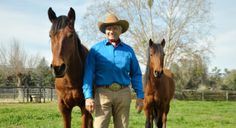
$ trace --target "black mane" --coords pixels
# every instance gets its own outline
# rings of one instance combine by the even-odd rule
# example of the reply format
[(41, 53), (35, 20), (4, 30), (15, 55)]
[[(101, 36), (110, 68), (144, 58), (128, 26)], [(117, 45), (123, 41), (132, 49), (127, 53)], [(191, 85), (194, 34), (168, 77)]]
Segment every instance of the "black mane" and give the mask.
[(67, 16), (59, 16), (53, 23), (51, 28), (51, 32), (52, 34), (56, 34), (59, 30), (64, 28), (69, 24), (69, 20), (68, 20)]

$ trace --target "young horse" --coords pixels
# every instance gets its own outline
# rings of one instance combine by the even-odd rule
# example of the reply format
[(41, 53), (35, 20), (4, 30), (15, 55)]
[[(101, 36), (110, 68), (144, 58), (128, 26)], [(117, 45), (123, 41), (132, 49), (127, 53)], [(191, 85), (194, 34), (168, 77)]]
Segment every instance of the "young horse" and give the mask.
[(153, 128), (153, 120), (155, 119), (156, 126), (159, 128), (166, 128), (167, 115), (169, 111), (170, 104), (170, 100), (173, 98), (175, 87), (172, 74), (169, 70), (165, 69), (164, 68), (164, 51), (163, 49), (165, 45), (165, 40), (163, 39), (161, 43), (162, 44), (155, 44), (150, 38), (149, 42), (148, 55), (148, 61), (145, 76), (144, 90), (145, 94), (144, 99), (144, 110), (146, 118), (146, 128)]
[(71, 128), (71, 113), (74, 106), (79, 106), (81, 110), (82, 114), (82, 128), (93, 128), (92, 124), (93, 120), (92, 116), (85, 108), (85, 100), (83, 95), (82, 88), (84, 68), (84, 64), (88, 51), (86, 47), (82, 45), (74, 28), (75, 15), (75, 11), (71, 7), (67, 16), (61, 16), (57, 17), (54, 11), (49, 7), (48, 14), (49, 18), (52, 23), (51, 30), (50, 29), (51, 46), (53, 57), (51, 66), (53, 69), (55, 76), (55, 85), (57, 93), (58, 99), (58, 105), (64, 121), (64, 128)]

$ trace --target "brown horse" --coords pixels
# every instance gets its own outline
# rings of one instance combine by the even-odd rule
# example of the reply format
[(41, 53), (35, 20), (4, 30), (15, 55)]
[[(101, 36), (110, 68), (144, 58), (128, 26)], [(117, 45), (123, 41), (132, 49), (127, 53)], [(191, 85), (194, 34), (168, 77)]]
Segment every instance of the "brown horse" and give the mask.
[(158, 128), (166, 128), (167, 115), (169, 111), (170, 104), (170, 100), (173, 98), (174, 94), (175, 87), (172, 74), (169, 70), (165, 69), (164, 68), (164, 51), (163, 49), (165, 45), (165, 40), (163, 39), (161, 43), (162, 44), (155, 44), (150, 38), (149, 42), (148, 55), (148, 61), (145, 76), (144, 90), (145, 94), (144, 99), (144, 110), (146, 118), (146, 128), (153, 128), (153, 120), (155, 120), (155, 123)]
[(54, 72), (55, 77), (55, 85), (57, 93), (58, 99), (58, 103), (59, 109), (63, 117), (64, 123), (64, 128), (71, 128), (71, 114), (73, 107), (78, 106), (80, 107), (82, 114), (82, 128), (93, 128), (92, 124), (93, 120), (92, 116), (85, 108), (85, 101), (84, 96), (82, 90), (83, 77), (84, 71), (84, 64), (88, 51), (88, 50), (85, 46), (81, 44), (80, 40), (74, 28), (75, 15), (75, 11), (71, 7), (67, 16), (61, 16), (57, 17), (54, 11), (49, 7), (48, 14), (49, 18), (52, 24), (50, 32), (51, 43), (51, 47), (53, 56), (53, 58), (51, 66)]

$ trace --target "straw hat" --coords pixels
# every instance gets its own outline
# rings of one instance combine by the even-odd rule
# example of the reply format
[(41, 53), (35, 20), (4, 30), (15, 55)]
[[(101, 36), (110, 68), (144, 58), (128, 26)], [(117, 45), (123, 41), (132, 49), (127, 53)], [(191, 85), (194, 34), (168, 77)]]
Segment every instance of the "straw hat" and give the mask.
[(129, 25), (128, 21), (124, 20), (120, 20), (113, 14), (111, 14), (107, 16), (105, 22), (98, 22), (98, 26), (100, 31), (103, 33), (105, 33), (105, 30), (107, 26), (114, 25), (120, 25), (122, 28), (122, 33), (126, 32), (128, 30), (129, 26)]

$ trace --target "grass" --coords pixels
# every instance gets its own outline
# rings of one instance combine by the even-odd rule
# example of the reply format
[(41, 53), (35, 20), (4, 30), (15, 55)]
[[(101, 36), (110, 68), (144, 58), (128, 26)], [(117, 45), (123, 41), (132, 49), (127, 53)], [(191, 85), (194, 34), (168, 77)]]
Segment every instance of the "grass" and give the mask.
[[(219, 102), (215, 101), (182, 101), (174, 100), (171, 104), (171, 108), (168, 116), (168, 120), (167, 124), (168, 128), (231, 128), (236, 126), (236, 102), (232, 102), (222, 101)], [(57, 103), (51, 102), (52, 103), (31, 104), (33, 103), (21, 104), (0, 104), (0, 128), (63, 128), (63, 123), (57, 107)], [(143, 112), (139, 115), (134, 108), (134, 102), (132, 102), (130, 117), (130, 122), (129, 128), (144, 128), (145, 120)], [(72, 128), (80, 127), (80, 109), (77, 107), (73, 109), (72, 117)], [(112, 128), (112, 122), (110, 126)]]

